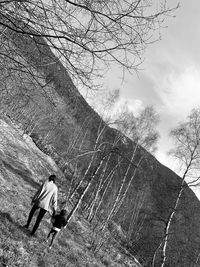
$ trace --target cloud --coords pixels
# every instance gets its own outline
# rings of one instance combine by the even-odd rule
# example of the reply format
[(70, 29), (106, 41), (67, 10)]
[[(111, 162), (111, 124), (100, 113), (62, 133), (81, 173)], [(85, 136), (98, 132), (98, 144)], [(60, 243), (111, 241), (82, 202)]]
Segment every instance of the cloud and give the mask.
[(155, 89), (161, 100), (161, 102), (157, 104), (157, 110), (160, 115), (160, 123), (158, 129), (160, 133), (161, 137), (158, 144), (159, 150), (156, 155), (157, 159), (161, 162), (174, 170), (174, 166), (166, 153), (173, 147), (173, 142), (169, 136), (170, 130), (177, 126), (179, 122), (184, 120), (189, 114), (193, 108), (197, 108), (200, 104), (200, 67), (196, 65), (186, 67), (182, 72), (177, 72), (172, 69), (171, 72), (165, 74), (159, 82), (160, 83), (155, 82)]
[(189, 113), (191, 109), (197, 107), (200, 102), (200, 68), (197, 66), (188, 66), (183, 72), (178, 75), (171, 73), (166, 81), (165, 79), (162, 86), (163, 87), (158, 89), (160, 93), (160, 96), (162, 100), (164, 105), (168, 111), (170, 113), (174, 115), (174, 117), (179, 116), (181, 120)]
[(176, 160), (165, 153), (159, 150), (155, 152), (157, 153), (155, 154), (157, 159), (159, 159), (159, 162), (163, 164), (169, 168), (174, 170), (177, 174), (179, 171), (180, 170), (175, 168), (177, 168), (177, 162)]
[(144, 105), (142, 101), (138, 99), (128, 99), (121, 97), (120, 98), (114, 106), (112, 112), (113, 114), (118, 113), (122, 110), (123, 106), (125, 105), (127, 106), (129, 110), (133, 112), (133, 114), (137, 116), (140, 112), (140, 111), (144, 109)]

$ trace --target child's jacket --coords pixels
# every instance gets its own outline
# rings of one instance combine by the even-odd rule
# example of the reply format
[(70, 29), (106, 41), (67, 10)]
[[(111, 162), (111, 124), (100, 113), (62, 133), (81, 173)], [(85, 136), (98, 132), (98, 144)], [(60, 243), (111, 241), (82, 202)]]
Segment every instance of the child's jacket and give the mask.
[(60, 215), (55, 215), (53, 216), (54, 222), (53, 223), (53, 227), (60, 229), (65, 226), (67, 222), (64, 216), (63, 216), (59, 214)]

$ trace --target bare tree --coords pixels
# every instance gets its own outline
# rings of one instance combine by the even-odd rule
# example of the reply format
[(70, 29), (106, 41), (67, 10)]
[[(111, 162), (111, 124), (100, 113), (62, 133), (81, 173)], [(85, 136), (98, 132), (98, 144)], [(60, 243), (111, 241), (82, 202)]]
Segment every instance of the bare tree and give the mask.
[(162, 262), (161, 267), (164, 267), (167, 259), (167, 255), (166, 252), (169, 245), (170, 227), (171, 229), (173, 217), (175, 216), (183, 191), (187, 187), (187, 183), (189, 180), (189, 186), (192, 185), (197, 184), (200, 178), (200, 167), (199, 169), (200, 163), (200, 110), (199, 108), (193, 109), (191, 113), (184, 122), (179, 123), (179, 125), (174, 129), (170, 133), (172, 137), (175, 141), (175, 148), (169, 152), (179, 161), (181, 167), (182, 175), (182, 179), (179, 190), (178, 189), (177, 195), (170, 213), (169, 214), (165, 228), (164, 238), (162, 246)]
[[(70, 198), (71, 200), (74, 196), (76, 192), (83, 182), (87, 176), (92, 166), (92, 163), (93, 165), (96, 158), (97, 153), (101, 151), (99, 147), (101, 144), (100, 139), (101, 141), (101, 138), (106, 126), (106, 124), (101, 121), (99, 127), (98, 126), (98, 131), (97, 135), (96, 140), (93, 151), (90, 151), (89, 153), (93, 154), (92, 155), (90, 161), (86, 170), (82, 178), (78, 183), (74, 189), (70, 196)], [(87, 153), (88, 154), (88, 151)]]
[(156, 132), (156, 127), (159, 121), (159, 117), (155, 110), (152, 106), (148, 106), (146, 107), (141, 111), (140, 111), (138, 115), (134, 115), (134, 113), (128, 109), (127, 105), (125, 104), (122, 108), (122, 109), (119, 113), (114, 115), (113, 122), (114, 127), (115, 127), (132, 140), (140, 145), (150, 152), (153, 153), (156, 149), (156, 145), (159, 138), (159, 135), (157, 130)]
[(138, 112), (134, 112), (128, 107), (127, 103), (120, 105), (118, 104), (120, 93), (118, 89), (111, 91), (98, 91), (92, 99), (88, 98), (88, 100), (91, 105), (100, 115), (108, 125), (117, 129), (123, 134), (128, 137), (136, 143), (140, 145), (148, 151), (154, 153), (157, 148), (156, 146), (159, 138), (159, 134), (156, 128), (159, 122), (159, 116), (154, 107), (152, 106), (147, 106), (139, 111)]
[(103, 120), (109, 124), (112, 120), (113, 114), (113, 110), (115, 107), (118, 101), (120, 96), (120, 92), (119, 89), (115, 89), (117, 90), (99, 90), (95, 92), (93, 92), (87, 96), (87, 101), (89, 102), (93, 109), (97, 111), (103, 119)]
[(102, 1), (96, 0), (91, 1), (79, 0), (50, 0), (22, 1), (10, 0), (0, 2), (0, 17), (1, 37), (6, 37), (8, 31), (26, 36), (30, 36), (39, 46), (43, 43), (39, 41), (38, 37), (43, 37), (54, 52), (67, 68), (70, 75), (75, 81), (87, 86), (91, 87), (93, 78), (100, 77), (106, 70), (105, 68), (114, 62), (123, 67), (122, 69), (137, 70), (143, 59), (143, 54), (147, 45), (159, 39), (159, 34), (155, 35), (155, 30), (158, 30), (163, 23), (165, 18), (172, 15), (174, 10), (178, 7), (168, 7), (166, 0), (160, 0), (159, 5), (155, 7), (151, 1), (145, 0), (123, 0), (119, 1), (115, 0)]
[[(100, 207), (103, 203), (105, 194), (109, 191), (108, 190), (112, 183), (115, 172), (120, 166), (121, 163), (123, 159), (120, 159), (116, 165), (112, 169), (107, 176), (104, 181), (101, 181), (100, 179), (100, 185), (97, 192), (97, 198), (94, 199), (93, 203), (95, 206), (95, 201), (97, 205), (94, 211), (92, 209), (93, 215), (93, 217), (90, 216), (89, 219), (93, 219), (97, 214), (100, 208)], [(103, 179), (104, 174), (103, 172), (101, 178)], [(100, 193), (101, 191), (101, 195), (100, 197)], [(104, 171), (106, 170), (105, 168)], [(92, 207), (94, 210), (93, 206)]]
[[(116, 192), (112, 189), (112, 199), (105, 212), (100, 229), (104, 230), (120, 210), (122, 205), (130, 192), (135, 177), (143, 162), (146, 161), (148, 153), (146, 149), (152, 152), (156, 149), (156, 145), (159, 135), (156, 130), (156, 126), (159, 121), (159, 118), (153, 107), (145, 107), (136, 117), (128, 108), (126, 104), (116, 113), (111, 112), (115, 109), (119, 96), (119, 90), (115, 90), (110, 92), (98, 92), (97, 94), (103, 94), (103, 98), (96, 99), (92, 101), (92, 104), (108, 124), (118, 129), (121, 133), (121, 139), (123, 143), (129, 142), (127, 136), (134, 141), (132, 154), (127, 157), (123, 152), (119, 150), (117, 151), (119, 159), (118, 161), (126, 162), (127, 166), (125, 170), (119, 172), (121, 181), (117, 188)], [(105, 192), (109, 190), (110, 187), (113, 187), (111, 183), (114, 172), (111, 175), (106, 171), (107, 165), (105, 165), (97, 192), (92, 205), (88, 206), (91, 208), (88, 217), (91, 221), (92, 220), (103, 201)], [(137, 226), (134, 222), (138, 219), (136, 214), (139, 214), (146, 196), (144, 193), (134, 206), (135, 210), (130, 222), (129, 233), (136, 236), (140, 230), (141, 226), (144, 221), (144, 217)], [(105, 176), (103, 181), (102, 181), (104, 173), (107, 173), (107, 177)], [(120, 169), (123, 164), (119, 163), (118, 168)], [(141, 149), (140, 145), (142, 145), (145, 149)], [(108, 184), (104, 187), (104, 181)]]
[(199, 174), (200, 168), (199, 170), (200, 158), (200, 108), (195, 108), (197, 109), (193, 109), (187, 118), (184, 122), (179, 123), (178, 127), (172, 130), (170, 134), (175, 141), (175, 148), (168, 153), (177, 159), (180, 167), (180, 172), (181, 176), (186, 178), (184, 178), (189, 186), (195, 185), (199, 178)]

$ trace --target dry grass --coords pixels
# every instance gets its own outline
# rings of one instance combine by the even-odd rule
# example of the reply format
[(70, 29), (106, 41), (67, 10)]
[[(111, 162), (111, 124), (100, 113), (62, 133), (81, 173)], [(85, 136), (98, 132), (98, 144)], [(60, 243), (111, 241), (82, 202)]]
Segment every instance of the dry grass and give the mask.
[(39, 185), (39, 181), (44, 180), (52, 171), (59, 172), (52, 160), (36, 148), (34, 144), (28, 137), (25, 138), (20, 132), (4, 122), (0, 120), (0, 207), (0, 262), (1, 266), (18, 267), (16, 266), (36, 267), (59, 266), (78, 267), (129, 266), (139, 266), (135, 264), (129, 265), (117, 262), (117, 260), (112, 258), (108, 253), (95, 253), (89, 243), (91, 240), (91, 231), (87, 222), (82, 222), (78, 220), (71, 221), (67, 229), (61, 232), (51, 251), (50, 251), (46, 242), (46, 237), (50, 227), (48, 214), (43, 220), (37, 232), (37, 237), (31, 237), (29, 231), (22, 227), (26, 222), (30, 207), (31, 198)]

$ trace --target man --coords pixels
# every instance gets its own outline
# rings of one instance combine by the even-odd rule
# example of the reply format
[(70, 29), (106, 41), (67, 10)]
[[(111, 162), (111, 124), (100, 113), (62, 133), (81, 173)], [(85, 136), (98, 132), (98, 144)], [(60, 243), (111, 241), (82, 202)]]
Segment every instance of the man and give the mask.
[(37, 209), (40, 209), (34, 226), (32, 230), (31, 235), (35, 235), (34, 234), (39, 226), (40, 223), (46, 212), (48, 212), (51, 214), (55, 213), (55, 212), (57, 208), (57, 194), (58, 190), (56, 185), (55, 184), (56, 177), (55, 175), (51, 175), (47, 181), (43, 183), (33, 198), (32, 202), (33, 206), (30, 212), (27, 223), (25, 226), (28, 229), (29, 226), (31, 221), (34, 214)]

